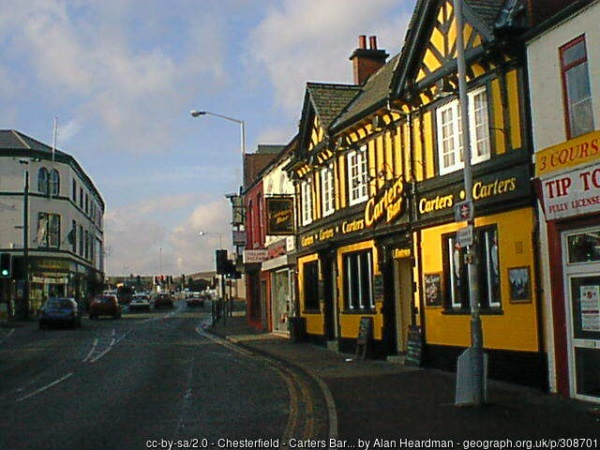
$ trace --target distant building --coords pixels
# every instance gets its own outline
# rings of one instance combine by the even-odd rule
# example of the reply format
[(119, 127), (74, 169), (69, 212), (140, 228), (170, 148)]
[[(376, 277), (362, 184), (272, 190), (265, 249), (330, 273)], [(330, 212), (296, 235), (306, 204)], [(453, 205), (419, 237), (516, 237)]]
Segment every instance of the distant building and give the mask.
[(103, 220), (105, 205), (103, 198), (91, 179), (74, 157), (14, 130), (0, 130), (0, 251), (11, 255), (13, 268), (11, 276), (0, 280), (0, 315), (9, 317), (29, 315), (39, 309), (45, 299), (52, 296), (69, 296), (83, 302), (91, 295), (102, 289), (104, 274), (104, 243)]

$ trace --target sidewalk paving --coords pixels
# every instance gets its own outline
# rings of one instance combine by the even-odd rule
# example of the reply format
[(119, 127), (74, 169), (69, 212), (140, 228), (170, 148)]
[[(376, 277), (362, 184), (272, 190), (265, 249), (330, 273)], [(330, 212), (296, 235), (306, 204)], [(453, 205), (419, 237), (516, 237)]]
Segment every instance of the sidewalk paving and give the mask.
[[(405, 367), (401, 364), (378, 360), (355, 360), (352, 355), (339, 353), (314, 344), (292, 342), (287, 336), (260, 332), (250, 327), (243, 313), (235, 313), (234, 317), (227, 317), (225, 326), (223, 318), (208, 330), (237, 344), (295, 366), (322, 381), (333, 397), (337, 413), (337, 430), (332, 431), (341, 438), (350, 440), (351, 445), (358, 439), (395, 439), (387, 444), (398, 444), (398, 439), (450, 439), (464, 448), (464, 439), (508, 439), (507, 444), (516, 448), (516, 439), (535, 439), (567, 438), (588, 439), (577, 441), (578, 448), (600, 448), (600, 405), (568, 399), (534, 389), (488, 379), (487, 403), (480, 407), (456, 407), (454, 403), (456, 377), (454, 373), (430, 369)], [(569, 443), (539, 441), (538, 444), (562, 448)]]

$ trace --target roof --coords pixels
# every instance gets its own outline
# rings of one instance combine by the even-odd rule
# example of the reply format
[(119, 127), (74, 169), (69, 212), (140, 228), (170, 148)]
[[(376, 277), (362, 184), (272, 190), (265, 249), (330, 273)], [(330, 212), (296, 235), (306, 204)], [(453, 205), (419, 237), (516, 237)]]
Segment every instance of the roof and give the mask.
[(393, 77), (394, 69), (400, 57), (399, 53), (367, 79), (366, 83), (360, 88), (360, 92), (338, 117), (333, 124), (333, 128), (339, 127), (359, 116), (366, 114), (372, 109), (377, 107), (384, 102), (386, 102), (389, 95), (391, 82)]
[[(32, 150), (52, 154), (53, 148), (45, 144), (19, 132), (15, 130), (0, 130), (0, 151), (5, 150)], [(66, 154), (56, 149), (56, 154), (66, 155)]]
[(315, 83), (309, 82), (307, 85), (307, 94), (308, 94), (315, 112), (324, 128), (327, 130), (336, 118), (357, 95), (361, 90), (360, 86), (353, 85), (335, 84)]

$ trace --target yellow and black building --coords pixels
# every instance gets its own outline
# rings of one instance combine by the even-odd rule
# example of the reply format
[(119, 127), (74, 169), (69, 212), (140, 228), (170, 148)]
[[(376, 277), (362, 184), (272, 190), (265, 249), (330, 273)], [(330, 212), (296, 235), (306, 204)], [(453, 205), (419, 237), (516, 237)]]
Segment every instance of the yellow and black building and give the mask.
[[(531, 149), (526, 97), (526, 68), (522, 44), (516, 39), (525, 27), (518, 10), (503, 9), (504, 1), (464, 1), (464, 34), (473, 176), (474, 235), (479, 252), (468, 256), (456, 234), (467, 223), (457, 220), (457, 205), (465, 199), (458, 93), (456, 38), (457, 30), (452, 1), (417, 1), (402, 52), (385, 63), (387, 54), (378, 48), (372, 36), (369, 49), (363, 36), (354, 54), (355, 86), (308, 84), (301, 120), (299, 153), (289, 168), (297, 183), (299, 236), (297, 259), (299, 304), (311, 340), (331, 343), (344, 352), (355, 350), (361, 321), (365, 316), (373, 326), (369, 349), (372, 356), (400, 355), (415, 363), (420, 355), (424, 365), (454, 370), (458, 355), (470, 344), (468, 261), (475, 257), (480, 271), (478, 282), (485, 350), (489, 357), (489, 376), (542, 387), (546, 380), (536, 267), (537, 220), (531, 182)], [(419, 339), (422, 352), (414, 350)], [(334, 95), (338, 103), (327, 102)]]

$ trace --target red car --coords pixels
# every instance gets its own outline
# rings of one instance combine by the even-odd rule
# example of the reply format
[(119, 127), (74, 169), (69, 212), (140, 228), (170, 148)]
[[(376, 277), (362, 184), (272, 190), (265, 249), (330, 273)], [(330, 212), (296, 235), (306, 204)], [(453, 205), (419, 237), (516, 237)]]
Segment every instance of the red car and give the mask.
[(110, 316), (116, 319), (121, 318), (122, 308), (118, 301), (118, 297), (115, 295), (100, 295), (96, 296), (90, 305), (89, 310), (89, 319), (95, 319), (101, 316)]

